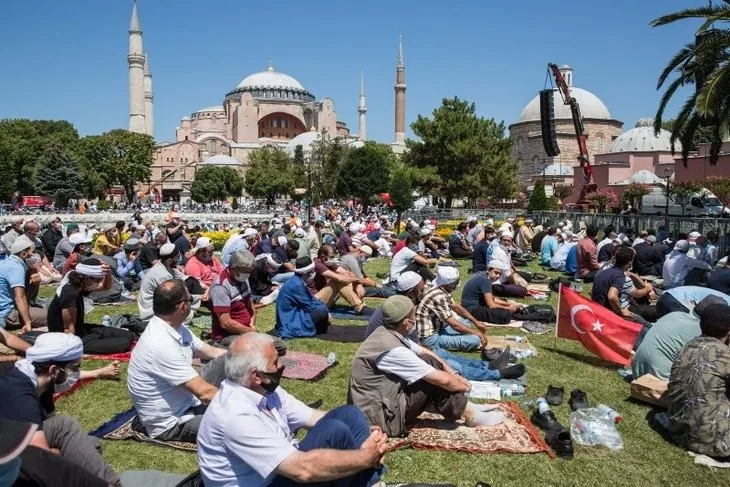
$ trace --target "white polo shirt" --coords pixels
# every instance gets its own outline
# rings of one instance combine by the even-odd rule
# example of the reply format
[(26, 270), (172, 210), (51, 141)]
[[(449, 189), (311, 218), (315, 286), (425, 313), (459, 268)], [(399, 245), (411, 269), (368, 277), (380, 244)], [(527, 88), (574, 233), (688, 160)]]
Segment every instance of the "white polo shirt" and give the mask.
[(311, 420), (314, 411), (279, 387), (274, 393), (263, 396), (238, 384), (225, 380), (208, 408), (200, 426), (197, 439), (199, 468), (206, 487), (240, 486), (255, 487), (268, 486), (276, 475), (275, 470), (282, 461), (297, 450), (293, 434)]
[(150, 437), (156, 437), (180, 423), (184, 423), (194, 417), (188, 410), (201, 404), (197, 397), (185, 388), (183, 384), (198, 376), (198, 372), (192, 367), (193, 354), (202, 347), (203, 342), (192, 334), (184, 325), (178, 331), (155, 315), (150, 321), (132, 352), (128, 370), (128, 389), (139, 418), (144, 425)]

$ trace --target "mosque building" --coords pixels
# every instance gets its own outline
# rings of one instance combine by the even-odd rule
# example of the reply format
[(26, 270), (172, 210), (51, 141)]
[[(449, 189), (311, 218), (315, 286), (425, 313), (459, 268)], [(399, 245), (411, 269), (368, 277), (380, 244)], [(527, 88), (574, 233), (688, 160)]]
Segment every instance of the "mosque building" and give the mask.
[[(222, 104), (202, 108), (181, 119), (176, 131), (175, 141), (158, 143), (150, 181), (139, 183), (140, 196), (151, 195), (157, 200), (186, 200), (189, 196), (189, 188), (194, 178), (196, 169), (202, 165), (221, 165), (233, 167), (245, 176), (248, 155), (253, 151), (267, 147), (283, 149), (292, 155), (297, 145), (302, 145), (306, 155), (310, 150), (313, 143), (325, 136), (336, 138), (351, 146), (363, 145), (366, 135), (366, 102), (364, 80), (361, 74), (358, 110), (359, 133), (354, 137), (345, 123), (337, 119), (334, 101), (328, 97), (318, 99), (295, 78), (277, 70), (271, 61), (267, 69), (247, 76), (234, 88), (224, 96)], [(154, 136), (152, 77), (148, 55), (144, 52), (142, 30), (135, 2), (129, 29), (129, 93), (130, 105), (129, 130)], [(397, 56), (395, 92), (395, 121), (394, 142), (390, 144), (394, 153), (402, 153), (405, 148), (405, 70), (401, 39)]]
[[(554, 107), (557, 142), (561, 152), (557, 157), (548, 157), (543, 147), (540, 118), (540, 99), (537, 95), (528, 103), (522, 111), (518, 122), (511, 124), (508, 128), (513, 141), (512, 156), (518, 167), (518, 175), (520, 182), (527, 184), (544, 176), (561, 181), (565, 178), (571, 178), (579, 153), (570, 107), (564, 104), (558, 90), (554, 94)], [(577, 99), (584, 121), (589, 155), (592, 162), (594, 155), (606, 152), (612, 143), (622, 132), (623, 122), (612, 118), (609, 109), (595, 94), (573, 85), (574, 69), (564, 64), (560, 70), (570, 89), (572, 96)]]

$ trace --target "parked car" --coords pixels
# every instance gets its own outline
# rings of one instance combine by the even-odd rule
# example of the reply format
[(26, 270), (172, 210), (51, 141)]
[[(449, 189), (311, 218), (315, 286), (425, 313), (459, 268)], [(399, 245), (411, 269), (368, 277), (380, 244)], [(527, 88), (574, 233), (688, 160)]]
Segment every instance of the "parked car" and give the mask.
[(704, 217), (726, 217), (730, 216), (730, 209), (724, 206), (717, 197), (708, 190), (703, 190), (681, 200), (670, 196), (668, 200), (665, 194), (660, 189), (656, 189), (651, 193), (642, 197), (641, 214), (657, 215), (661, 216), (665, 214), (665, 211), (671, 216)]

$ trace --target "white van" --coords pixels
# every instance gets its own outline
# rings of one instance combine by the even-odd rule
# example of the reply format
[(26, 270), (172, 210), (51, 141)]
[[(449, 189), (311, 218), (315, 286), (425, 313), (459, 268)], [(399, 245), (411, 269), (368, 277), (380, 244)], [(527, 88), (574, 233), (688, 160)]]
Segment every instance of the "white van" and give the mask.
[[(712, 193), (706, 189), (694, 194), (680, 202), (671, 196), (667, 206), (667, 198), (661, 188), (654, 188), (651, 194), (643, 196), (642, 201), (641, 213), (645, 214), (663, 216), (668, 208), (668, 215), (673, 216), (702, 217), (726, 217), (730, 216), (730, 209), (723, 206), (719, 199)], [(682, 203), (684, 203), (684, 212), (683, 207)]]

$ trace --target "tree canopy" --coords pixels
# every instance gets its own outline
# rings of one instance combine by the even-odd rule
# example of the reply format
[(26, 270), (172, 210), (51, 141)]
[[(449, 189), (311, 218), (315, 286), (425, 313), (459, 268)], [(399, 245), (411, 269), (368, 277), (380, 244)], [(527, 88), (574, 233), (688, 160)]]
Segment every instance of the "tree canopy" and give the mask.
[(36, 185), (39, 192), (52, 198), (57, 207), (62, 208), (67, 206), (69, 199), (77, 199), (84, 196), (84, 186), (81, 173), (77, 164), (63, 148), (59, 142), (53, 142), (48, 145), (38, 161), (37, 181)]
[(197, 169), (191, 188), (191, 196), (194, 201), (201, 203), (209, 203), (224, 200), (230, 197), (237, 197), (241, 195), (244, 183), (243, 179), (235, 169), (231, 167), (210, 165), (203, 165)]
[(377, 195), (388, 190), (389, 180), (391, 151), (389, 147), (373, 142), (366, 142), (364, 146), (349, 150), (346, 155), (342, 166), (338, 172), (337, 187), (336, 194), (344, 196), (351, 196), (357, 199), (366, 207), (370, 196)]
[(256, 198), (265, 198), (268, 205), (273, 205), (277, 196), (291, 194), (295, 187), (295, 182), (292, 165), (287, 152), (277, 149), (265, 148), (252, 151), (249, 155), (249, 166), (245, 175), (244, 187), (247, 193)]
[(511, 159), (511, 140), (505, 136), (505, 124), (477, 116), (475, 105), (459, 98), (443, 99), (441, 106), (434, 110), (432, 118), (419, 116), (411, 127), (419, 141), (407, 140), (408, 151), (403, 157), (409, 165), (429, 170), (438, 175), (439, 179), (422, 184), (423, 188), (445, 198), (449, 207), (453, 198), (463, 196), (474, 199), (485, 196), (495, 201), (513, 197), (517, 191), (517, 168)]

